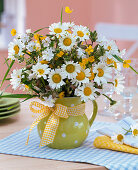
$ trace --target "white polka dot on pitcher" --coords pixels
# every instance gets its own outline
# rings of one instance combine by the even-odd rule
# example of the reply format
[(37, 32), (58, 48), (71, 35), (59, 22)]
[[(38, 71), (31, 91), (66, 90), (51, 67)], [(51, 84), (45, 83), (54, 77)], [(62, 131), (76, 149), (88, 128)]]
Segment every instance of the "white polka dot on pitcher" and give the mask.
[(77, 122), (75, 122), (74, 125), (77, 126), (80, 124)]
[(78, 142), (76, 139), (74, 143), (77, 144)]
[(75, 106), (73, 105), (75, 104), (71, 104), (71, 107)]
[(65, 138), (66, 136), (66, 134), (64, 133), (62, 133), (62, 137)]

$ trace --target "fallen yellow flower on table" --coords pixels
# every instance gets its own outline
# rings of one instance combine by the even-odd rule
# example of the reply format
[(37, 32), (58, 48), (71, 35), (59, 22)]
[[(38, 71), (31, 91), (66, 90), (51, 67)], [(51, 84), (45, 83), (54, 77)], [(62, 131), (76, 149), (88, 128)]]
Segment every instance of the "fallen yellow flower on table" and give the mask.
[(124, 68), (129, 68), (129, 64), (131, 63), (131, 60), (124, 60), (123, 65)]
[(67, 6), (65, 8), (65, 12), (69, 14), (72, 13), (73, 10), (69, 10), (71, 9)]
[(14, 36), (16, 35), (16, 30), (14, 29), (11, 30), (11, 35)]
[(136, 154), (138, 154), (138, 149), (136, 148), (134, 148), (130, 146), (123, 144), (118, 144), (113, 142), (110, 137), (104, 136), (97, 136), (99, 137), (95, 138), (94, 143), (93, 143), (96, 148), (106, 149), (118, 151), (129, 153)]

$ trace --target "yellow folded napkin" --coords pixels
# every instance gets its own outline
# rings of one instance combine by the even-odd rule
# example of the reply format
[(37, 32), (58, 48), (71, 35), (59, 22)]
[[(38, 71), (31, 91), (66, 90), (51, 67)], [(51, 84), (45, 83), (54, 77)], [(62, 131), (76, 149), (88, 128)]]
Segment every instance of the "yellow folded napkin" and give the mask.
[(99, 137), (95, 138), (94, 143), (93, 143), (96, 148), (99, 148), (112, 150), (124, 152), (136, 154), (138, 154), (138, 149), (136, 148), (134, 148), (130, 146), (123, 144), (117, 144), (112, 141), (110, 137), (104, 136), (97, 136)]

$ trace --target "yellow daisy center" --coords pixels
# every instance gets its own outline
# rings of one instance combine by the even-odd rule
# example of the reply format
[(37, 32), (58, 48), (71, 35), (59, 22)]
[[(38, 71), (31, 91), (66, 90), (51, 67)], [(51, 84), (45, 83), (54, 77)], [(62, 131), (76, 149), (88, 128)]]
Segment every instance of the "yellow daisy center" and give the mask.
[(53, 82), (56, 83), (60, 83), (61, 81), (61, 75), (59, 74), (54, 74), (52, 77)]
[(77, 73), (76, 79), (80, 81), (85, 79), (85, 73), (81, 71), (80, 73)]
[(85, 87), (84, 90), (84, 95), (86, 96), (90, 96), (92, 92), (91, 88), (89, 87)]
[(103, 77), (104, 73), (103, 69), (99, 68), (98, 69), (98, 77)]
[(36, 70), (38, 71), (41, 76), (44, 72), (44, 71), (45, 70), (41, 69)]
[(136, 136), (138, 135), (138, 129), (134, 129), (133, 131), (133, 135)]
[(75, 66), (72, 64), (68, 64), (66, 67), (66, 71), (69, 73), (73, 73), (75, 70)]
[(110, 50), (111, 50), (111, 46), (108, 46), (107, 49)]
[(54, 31), (56, 33), (61, 33), (62, 31), (62, 29), (60, 28), (55, 28)]
[(115, 87), (119, 86), (118, 85), (118, 81), (119, 80), (115, 79)]
[(80, 37), (83, 37), (84, 35), (85, 34), (81, 31), (77, 31), (77, 35)]
[(19, 47), (20, 46), (16, 45), (14, 47), (15, 54), (18, 54), (19, 52)]
[(21, 78), (20, 77), (18, 74), (17, 78)]
[(117, 140), (120, 142), (122, 142), (123, 138), (124, 138), (122, 134), (118, 134), (120, 135), (117, 135)]
[(69, 38), (65, 38), (63, 41), (63, 44), (66, 46), (70, 46), (72, 42), (73, 41)]

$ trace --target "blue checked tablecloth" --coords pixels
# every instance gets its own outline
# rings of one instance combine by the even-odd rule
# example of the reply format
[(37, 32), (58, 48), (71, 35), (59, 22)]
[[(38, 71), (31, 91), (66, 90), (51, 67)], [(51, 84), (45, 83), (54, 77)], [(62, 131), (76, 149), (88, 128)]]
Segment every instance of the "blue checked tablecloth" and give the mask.
[(109, 169), (114, 170), (138, 170), (138, 155), (131, 154), (113, 151), (109, 150), (101, 149), (94, 148), (93, 143), (94, 139), (99, 135), (96, 131), (96, 129), (98, 129), (106, 125), (110, 125), (110, 123), (100, 122), (95, 122), (93, 126), (90, 131), (89, 135), (86, 140), (82, 146), (74, 149), (63, 150), (53, 149), (46, 147), (39, 148), (39, 144), (40, 140), (37, 133), (37, 129), (35, 128), (30, 136), (30, 140), (28, 145), (26, 147), (25, 143), (28, 135), (29, 128), (27, 128), (23, 130), (13, 134), (1, 140), (0, 141), (0, 153), (16, 155), (32, 157), (50, 159), (66, 161), (80, 162), (84, 162), (99, 165), (104, 166)]

